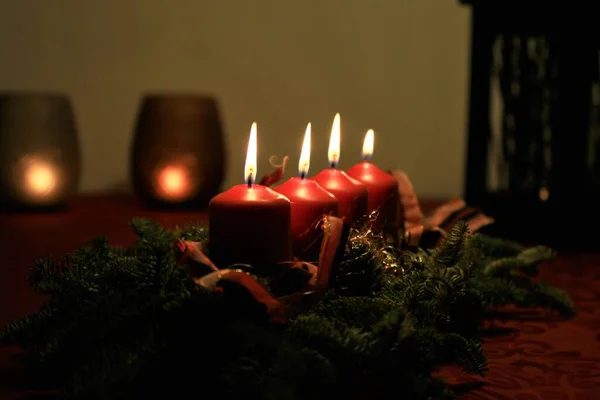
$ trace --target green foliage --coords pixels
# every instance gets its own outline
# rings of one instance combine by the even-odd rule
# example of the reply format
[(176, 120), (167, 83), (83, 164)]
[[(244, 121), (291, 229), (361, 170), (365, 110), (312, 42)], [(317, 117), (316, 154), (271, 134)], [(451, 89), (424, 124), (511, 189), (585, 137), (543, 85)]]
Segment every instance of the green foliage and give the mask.
[(560, 289), (529, 279), (537, 274), (541, 263), (555, 258), (555, 252), (548, 247), (538, 246), (527, 248), (504, 240), (477, 234), (471, 237), (472, 245), (481, 255), (476, 264), (472, 287), (485, 302), (484, 304), (486, 308), (508, 304), (514, 304), (527, 307), (534, 307), (538, 306), (554, 310), (564, 317), (569, 317), (575, 314), (574, 304), (566, 293)]
[(86, 244), (74, 253), (58, 259), (45, 259), (36, 263), (29, 277), (33, 287), (51, 298), (39, 311), (7, 326), (0, 337), (0, 344), (17, 344), (26, 350), (30, 366), (76, 399), (178, 398), (193, 393), (205, 398), (219, 391), (219, 398), (245, 398), (275, 400), (350, 398), (354, 399), (391, 398), (421, 399), (454, 397), (442, 379), (431, 374), (442, 363), (458, 363), (466, 372), (484, 375), (486, 368), (480, 328), (489, 308), (510, 304), (545, 307), (569, 316), (574, 313), (572, 301), (562, 290), (531, 280), (540, 263), (555, 255), (545, 247), (524, 248), (514, 243), (479, 235), (468, 236), (466, 224), (457, 224), (434, 251), (395, 249), (386, 239), (363, 227), (351, 231), (344, 259), (332, 278), (333, 286), (317, 305), (282, 326), (268, 324), (263, 309), (250, 301), (233, 301), (195, 285), (185, 270), (176, 264), (173, 247), (175, 238), (199, 241), (207, 239), (207, 229), (195, 225), (169, 232), (153, 221), (135, 220), (130, 224), (139, 237), (133, 248), (114, 248), (103, 237)]

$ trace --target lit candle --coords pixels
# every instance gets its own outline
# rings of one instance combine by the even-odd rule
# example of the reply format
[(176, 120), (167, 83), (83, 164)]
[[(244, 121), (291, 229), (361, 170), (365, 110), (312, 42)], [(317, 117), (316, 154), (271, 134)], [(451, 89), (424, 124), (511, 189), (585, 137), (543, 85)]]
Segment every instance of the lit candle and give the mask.
[(357, 221), (366, 214), (367, 208), (367, 191), (365, 185), (349, 176), (343, 171), (337, 169), (339, 161), (341, 128), (340, 125), (340, 117), (339, 113), (335, 116), (332, 128), (330, 138), (328, 154), (330, 168), (323, 170), (313, 178), (320, 186), (335, 196), (339, 202), (339, 215), (346, 223), (351, 224)]
[(338, 215), (339, 202), (333, 195), (325, 190), (315, 181), (306, 179), (310, 164), (311, 130), (310, 122), (306, 129), (300, 157), (298, 169), (299, 177), (293, 177), (273, 190), (287, 197), (291, 202), (291, 227), (294, 255), (303, 261), (314, 261), (318, 259), (320, 244), (319, 240), (322, 232), (319, 228), (319, 223), (324, 215)]
[(237, 185), (214, 197), (209, 204), (209, 247), (211, 258), (215, 260), (217, 264), (225, 266), (236, 263), (263, 266), (291, 260), (290, 216), (291, 210), (290, 201), (284, 196), (264, 186), (255, 184), (257, 169), (257, 124), (253, 123), (251, 130), (244, 173), (245, 184)]
[(385, 172), (369, 161), (373, 154), (374, 142), (374, 131), (371, 129), (366, 133), (363, 145), (362, 154), (363, 161), (355, 165), (347, 171), (348, 175), (361, 182), (366, 186), (368, 193), (368, 202), (367, 213), (371, 213), (376, 210), (378, 211), (377, 217), (373, 224), (373, 228), (380, 230), (394, 225), (397, 211), (398, 193), (398, 185), (396, 180), (389, 174)]
[(19, 192), (18, 196), (22, 205), (29, 207), (50, 207), (60, 205), (65, 196), (64, 175), (61, 166), (43, 156), (28, 155), (21, 158), (15, 168), (15, 179), (18, 179), (19, 185)]
[(56, 171), (51, 165), (45, 162), (34, 160), (27, 165), (24, 172), (26, 185), (27, 190), (32, 197), (40, 199), (50, 196), (57, 183)]
[(158, 174), (156, 187), (158, 196), (163, 200), (177, 202), (183, 202), (192, 198), (194, 194), (194, 187), (190, 183), (189, 171), (185, 167), (174, 165), (170, 165), (161, 169)]

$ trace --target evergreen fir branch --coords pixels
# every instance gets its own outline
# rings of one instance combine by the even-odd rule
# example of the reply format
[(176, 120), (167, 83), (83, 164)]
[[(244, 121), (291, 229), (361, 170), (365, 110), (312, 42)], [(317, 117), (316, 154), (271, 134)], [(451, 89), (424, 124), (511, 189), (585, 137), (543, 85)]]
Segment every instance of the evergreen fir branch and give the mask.
[(359, 328), (348, 326), (340, 326), (322, 316), (314, 314), (302, 315), (290, 322), (288, 329), (293, 340), (301, 340), (302, 343), (309, 344), (323, 355), (332, 360), (343, 369), (347, 369), (354, 372), (361, 371), (365, 358), (369, 355), (372, 335)]
[(30, 270), (30, 274), (28, 280), (33, 289), (43, 294), (50, 295), (60, 292), (63, 280), (60, 274), (62, 267), (65, 262), (65, 260), (53, 258), (54, 257), (47, 257), (34, 263), (34, 267)]
[(561, 289), (539, 282), (534, 282), (525, 276), (515, 274), (511, 274), (503, 277), (495, 277), (485, 276), (477, 278), (472, 281), (473, 290), (477, 291), (480, 297), (486, 300), (482, 303), (486, 308), (504, 306), (504, 305), (513, 304), (524, 307), (540, 307), (557, 312), (564, 317), (570, 317), (575, 315), (575, 307), (569, 296)]
[(326, 302), (321, 302), (311, 309), (310, 313), (324, 317), (331, 321), (366, 330), (374, 329), (375, 325), (389, 312), (400, 307), (398, 303), (379, 297), (342, 297)]
[(537, 268), (540, 262), (550, 260), (554, 258), (555, 254), (554, 250), (544, 246), (537, 246), (522, 250), (514, 256), (491, 260), (485, 263), (483, 270), (484, 274), (490, 275), (493, 274), (501, 274), (506, 273), (507, 270), (520, 270), (529, 275), (535, 275), (537, 272)]
[(525, 301), (526, 293), (517, 287), (514, 282), (502, 278), (485, 276), (482, 278), (476, 277), (470, 281), (471, 290), (477, 298), (481, 299), (481, 306), (483, 310), (493, 307), (498, 307), (510, 304), (521, 304)]
[(449, 267), (454, 266), (462, 257), (465, 250), (466, 243), (469, 233), (467, 224), (463, 221), (459, 221), (447, 232), (438, 249), (434, 251), (433, 256), (434, 262), (438, 263), (444, 266)]
[(575, 315), (575, 305), (567, 293), (559, 288), (540, 282), (536, 282), (534, 285), (534, 296), (538, 299), (536, 303), (540, 306), (558, 311), (563, 317), (570, 317)]
[(372, 325), (372, 331), (377, 340), (373, 345), (372, 353), (383, 355), (390, 350), (395, 351), (401, 343), (413, 335), (415, 330), (415, 320), (411, 314), (405, 312), (405, 310), (396, 308), (396, 309), (387, 313), (377, 322)]
[[(337, 371), (333, 363), (319, 352), (309, 347), (296, 347), (283, 343), (280, 347), (277, 356), (266, 375), (265, 385), (268, 389), (263, 392), (266, 400), (306, 399), (327, 400), (336, 394), (335, 388), (338, 377)], [(235, 376), (230, 379), (235, 383)]]
[(175, 232), (176, 236), (180, 238), (185, 241), (193, 241), (202, 242), (208, 240), (208, 229), (203, 226), (192, 224), (190, 224), (176, 230)]
[(474, 246), (480, 249), (487, 257), (495, 259), (515, 256), (525, 249), (525, 246), (509, 240), (488, 236), (480, 233), (474, 233), (471, 238)]
[(522, 292), (518, 299), (514, 299), (513, 303), (523, 307), (540, 307), (558, 312), (563, 317), (570, 317), (575, 315), (575, 308), (573, 303), (569, 296), (562, 290), (543, 283), (526, 281), (523, 277), (512, 276), (512, 280)]
[(483, 352), (481, 341), (469, 339), (455, 333), (450, 333), (443, 336), (443, 348), (453, 353), (453, 357), (451, 359), (458, 361), (464, 370), (472, 374), (478, 374), (484, 377), (484, 373), (487, 369), (487, 360)]
[(110, 253), (111, 249), (108, 239), (104, 236), (102, 236), (89, 241), (77, 248), (76, 255), (87, 262), (92, 264), (99, 260), (102, 260)]
[(480, 260), (475, 263), (475, 272), (470, 283), (473, 292), (482, 299), (482, 305), (486, 307), (496, 307), (510, 304), (514, 304), (525, 307), (542, 307), (558, 312), (564, 316), (572, 316), (574, 312), (574, 306), (568, 295), (559, 289), (541, 284), (540, 289), (537, 284), (529, 278), (536, 275), (542, 262), (553, 259), (556, 254), (552, 249), (544, 246), (536, 246), (528, 248), (510, 241), (486, 236), (481, 234), (472, 235), (471, 241), (473, 245), (481, 255)]
[(36, 333), (40, 332), (43, 329), (44, 323), (52, 313), (46, 308), (42, 308), (34, 313), (6, 325), (4, 329), (0, 334), (0, 345), (13, 345), (17, 344), (25, 347), (29, 347), (34, 345), (36, 341)]
[(432, 370), (442, 363), (456, 363), (470, 373), (483, 374), (487, 367), (481, 344), (481, 324), (489, 307), (511, 304), (545, 307), (572, 316), (574, 304), (562, 290), (532, 280), (524, 274), (552, 255), (549, 249), (541, 247), (528, 249), (513, 243), (476, 234), (469, 235), (465, 224), (456, 224), (436, 251), (397, 249), (366, 226), (353, 228), (342, 264), (335, 272), (330, 290), (320, 302), (282, 327), (268, 326), (260, 308), (224, 300), (221, 295), (198, 287), (175, 262), (173, 242), (176, 237), (197, 241), (207, 239), (206, 228), (192, 225), (171, 232), (152, 221), (138, 219), (130, 222), (138, 237), (134, 248), (112, 248), (105, 237), (89, 242), (69, 256), (40, 260), (31, 271), (30, 284), (51, 298), (39, 311), (7, 326), (0, 337), (0, 344), (18, 344), (30, 353), (29, 362), (41, 365), (72, 397), (103, 400), (166, 395), (182, 397), (205, 382), (221, 388), (222, 398), (293, 399), (299, 398), (328, 399), (333, 397), (360, 398), (364, 394), (381, 393), (383, 398), (453, 398), (443, 379), (431, 376)]

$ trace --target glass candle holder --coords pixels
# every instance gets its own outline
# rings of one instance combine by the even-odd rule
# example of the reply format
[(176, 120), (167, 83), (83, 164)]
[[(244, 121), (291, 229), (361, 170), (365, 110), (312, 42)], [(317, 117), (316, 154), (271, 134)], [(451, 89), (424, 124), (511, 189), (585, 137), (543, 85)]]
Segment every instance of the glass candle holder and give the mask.
[(133, 144), (131, 162), (131, 171), (134, 190), (144, 201), (153, 206), (187, 206), (197, 208), (205, 208), (211, 198), (219, 192), (225, 173), (225, 146), (221, 121), (217, 101), (212, 97), (193, 94), (152, 94), (144, 97), (138, 115)]
[(80, 151), (76, 124), (71, 102), (66, 95), (57, 93), (17, 92), (0, 93), (0, 202), (2, 206), (11, 209), (27, 209), (50, 210), (65, 207), (68, 199), (77, 189), (80, 176)]

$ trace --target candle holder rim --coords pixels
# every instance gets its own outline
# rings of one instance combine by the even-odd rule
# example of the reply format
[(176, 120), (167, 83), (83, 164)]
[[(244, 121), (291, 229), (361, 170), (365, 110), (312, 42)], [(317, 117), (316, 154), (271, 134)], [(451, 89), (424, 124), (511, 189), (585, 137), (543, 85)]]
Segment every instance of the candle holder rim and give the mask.
[(211, 102), (218, 103), (217, 96), (213, 94), (209, 93), (196, 92), (190, 91), (153, 91), (142, 94), (141, 98), (143, 102), (150, 101), (155, 101), (190, 100)]
[(25, 99), (41, 99), (48, 100), (52, 99), (66, 101), (70, 102), (71, 100), (70, 96), (65, 92), (56, 91), (48, 90), (49, 91), (43, 90), (4, 90), (0, 92), (0, 100)]

